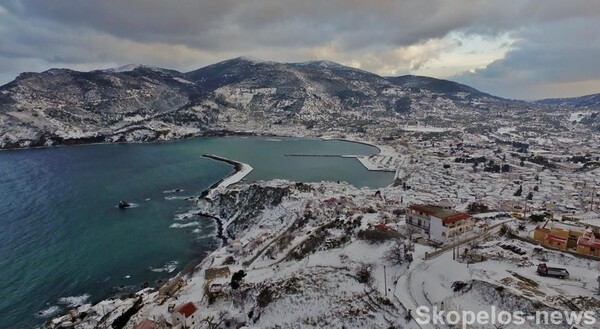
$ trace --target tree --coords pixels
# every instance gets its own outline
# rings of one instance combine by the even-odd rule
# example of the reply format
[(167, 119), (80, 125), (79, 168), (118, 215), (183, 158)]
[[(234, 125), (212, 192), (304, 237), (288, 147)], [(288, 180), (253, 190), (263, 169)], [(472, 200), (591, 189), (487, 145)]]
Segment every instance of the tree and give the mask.
[(529, 192), (526, 198), (528, 199), (526, 200), (532, 200), (533, 198), (533, 193), (531, 192)]
[(533, 191), (538, 192), (539, 191), (539, 187), (536, 185), (533, 189)]
[(239, 270), (232, 275), (231, 282), (231, 286), (234, 290), (239, 288), (241, 280), (246, 276), (246, 274), (243, 270)]
[(202, 326), (203, 328), (205, 327), (211, 329), (221, 328), (222, 325), (224, 321), (227, 311), (222, 310), (216, 315), (212, 315), (200, 320), (199, 324), (206, 324), (206, 326)]
[(472, 202), (474, 203), (469, 204), (467, 208), (467, 212), (470, 213), (481, 213), (488, 212), (489, 210), (489, 208), (484, 204), (476, 202)]
[(531, 221), (536, 222), (541, 222), (545, 220), (546, 216), (547, 215), (541, 214), (533, 214), (529, 217)]
[(514, 196), (521, 196), (522, 194), (522, 185), (520, 185), (518, 190), (514, 193)]
[(392, 246), (387, 251), (384, 255), (384, 259), (388, 261), (394, 265), (399, 265), (403, 263), (405, 259), (406, 250), (406, 246), (403, 239), (396, 239)]

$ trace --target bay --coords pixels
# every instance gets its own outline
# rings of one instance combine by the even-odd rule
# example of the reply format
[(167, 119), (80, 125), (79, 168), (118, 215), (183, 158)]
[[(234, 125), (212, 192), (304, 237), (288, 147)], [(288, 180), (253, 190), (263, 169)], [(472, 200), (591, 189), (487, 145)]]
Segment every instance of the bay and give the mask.
[[(262, 137), (216, 137), (157, 143), (96, 145), (6, 151), (0, 152), (0, 297), (0, 328), (26, 328), (38, 326), (57, 312), (63, 312), (73, 304), (100, 300), (114, 295), (137, 291), (143, 282), (154, 284), (174, 275), (189, 262), (202, 256), (216, 245), (214, 221), (201, 218), (185, 225), (176, 225), (175, 216), (189, 210), (194, 204), (185, 197), (195, 196), (213, 183), (233, 172), (231, 165), (202, 157), (203, 154), (214, 154), (250, 164), (255, 169), (245, 180), (250, 181), (279, 178), (305, 182), (332, 181), (346, 181), (356, 186), (381, 187), (391, 183), (393, 174), (367, 171), (355, 158), (325, 157), (292, 157), (287, 154), (372, 154), (377, 151), (374, 147), (350, 142), (313, 139)], [(134, 208), (122, 210), (115, 207), (121, 199), (134, 203)]]

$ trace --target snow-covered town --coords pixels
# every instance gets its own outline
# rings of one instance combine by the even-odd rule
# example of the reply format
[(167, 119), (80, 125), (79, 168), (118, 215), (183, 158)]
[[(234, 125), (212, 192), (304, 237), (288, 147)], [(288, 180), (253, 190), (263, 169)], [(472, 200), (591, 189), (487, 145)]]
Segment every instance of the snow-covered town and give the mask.
[[(533, 314), (553, 311), (582, 313), (599, 310), (600, 231), (598, 145), (597, 134), (587, 139), (574, 132), (571, 137), (520, 135), (511, 128), (500, 128), (490, 135), (421, 128), (411, 130), (401, 139), (389, 141), (361, 136), (326, 136), (375, 144), (381, 151), (369, 157), (356, 157), (367, 170), (395, 171), (394, 180), (389, 186), (379, 189), (358, 188), (345, 183), (304, 183), (279, 180), (248, 183), (242, 179), (251, 170), (245, 165), (199, 200), (194, 210), (178, 220), (196, 220), (195, 214), (207, 215), (220, 222), (224, 243), (190, 272), (182, 273), (158, 288), (146, 288), (128, 298), (107, 300), (95, 305), (83, 305), (48, 323), (48, 327), (74, 326), (78, 328), (96, 328), (118, 323), (125, 328), (232, 328), (249, 327), (272, 328), (301, 327), (441, 328), (452, 327), (485, 328), (489, 326), (470, 323), (423, 324), (418, 322), (417, 308), (425, 306), (445, 311), (487, 311), (491, 305), (506, 312), (525, 311), (523, 328), (596, 328), (579, 317), (578, 324), (535, 320)], [(497, 328), (513, 328), (517, 325), (501, 324)]]

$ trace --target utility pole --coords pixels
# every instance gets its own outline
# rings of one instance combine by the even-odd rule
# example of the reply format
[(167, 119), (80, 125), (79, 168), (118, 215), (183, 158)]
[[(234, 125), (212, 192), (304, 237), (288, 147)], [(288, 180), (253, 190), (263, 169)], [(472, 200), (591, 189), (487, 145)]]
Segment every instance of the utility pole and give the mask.
[(595, 191), (595, 187), (596, 186), (592, 187), (592, 194), (590, 207), (590, 211), (593, 211), (594, 209), (594, 201)]
[(386, 267), (384, 264), (384, 283), (385, 295), (387, 298), (387, 278), (386, 271)]
[(456, 247), (454, 246), (452, 247), (453, 253), (453, 260), (456, 260)]

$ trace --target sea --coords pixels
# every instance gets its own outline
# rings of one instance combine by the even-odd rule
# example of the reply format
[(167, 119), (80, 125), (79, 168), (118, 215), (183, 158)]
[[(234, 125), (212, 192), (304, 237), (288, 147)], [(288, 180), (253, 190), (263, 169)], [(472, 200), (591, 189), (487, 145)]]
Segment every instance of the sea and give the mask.
[[(183, 270), (187, 264), (199, 259), (218, 246), (219, 242), (214, 237), (216, 224), (208, 218), (180, 221), (183, 216), (194, 208), (193, 198), (211, 185), (235, 171), (231, 165), (203, 157), (204, 154), (213, 154), (250, 164), (255, 170), (244, 179), (249, 182), (279, 178), (305, 182), (344, 181), (359, 187), (382, 187), (392, 183), (393, 173), (367, 171), (355, 158), (288, 156), (294, 154), (331, 155), (368, 155), (376, 153), (377, 149), (368, 145), (336, 140), (269, 137), (213, 137), (164, 142), (127, 144), (107, 144), (0, 151), (0, 328), (34, 328), (75, 306), (138, 291), (143, 284), (156, 285)], [(116, 207), (121, 199), (131, 203), (132, 207), (124, 210)]]

